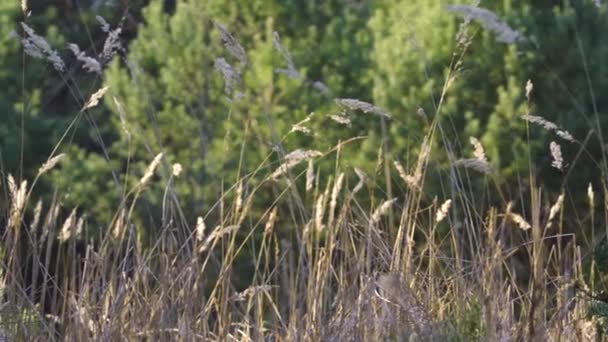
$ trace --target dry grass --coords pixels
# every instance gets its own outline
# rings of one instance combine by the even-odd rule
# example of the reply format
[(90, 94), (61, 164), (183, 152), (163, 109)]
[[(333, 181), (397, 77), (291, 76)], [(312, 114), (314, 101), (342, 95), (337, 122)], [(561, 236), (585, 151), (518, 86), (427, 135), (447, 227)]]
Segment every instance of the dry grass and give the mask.
[[(45, 219), (40, 219), (42, 208), (37, 204), (33, 220), (25, 220), (27, 185), (9, 178), (12, 194), (11, 219), (5, 240), (4, 289), (9, 304), (4, 309), (19, 308), (16, 321), (15, 314), (3, 316), (4, 332), (16, 338), (53, 337), (60, 333), (70, 340), (109, 339), (168, 339), (257, 340), (264, 338), (283, 340), (360, 340), (407, 339), (438, 340), (473, 337), (485, 340), (539, 339), (570, 340), (595, 333), (585, 311), (591, 301), (574, 293), (575, 284), (583, 284), (581, 248), (573, 235), (556, 233), (564, 199), (560, 195), (543, 224), (539, 207), (533, 205), (531, 224), (509, 206), (489, 209), (480, 220), (466, 220), (466, 211), (480, 215), (463, 194), (432, 207), (436, 219), (431, 220), (421, 194), (428, 155), (417, 162), (413, 177), (404, 177), (404, 196), (382, 200), (375, 206), (363, 209), (359, 184), (351, 190), (344, 183), (345, 175), (356, 171), (341, 170), (328, 184), (313, 183), (310, 168), (300, 178), (289, 175), (296, 163), (323, 157), (320, 152), (299, 150), (286, 155), (285, 162), (262, 183), (244, 195), (242, 188), (248, 179), (241, 179), (232, 189), (235, 193), (233, 207), (220, 222), (208, 223), (200, 216), (195, 227), (174, 224), (164, 228), (150, 246), (143, 247), (130, 217), (139, 197), (164, 155), (158, 154), (138, 184), (129, 194), (101, 240), (79, 251), (76, 209), (62, 225), (59, 219), (60, 203), (51, 203)], [(253, 241), (252, 236), (259, 236), (252, 259), (253, 275), (248, 288), (235, 289), (234, 261)], [(280, 214), (291, 199), (289, 195), (300, 181), (308, 183), (309, 190), (301, 196), (312, 205), (299, 208), (311, 219), (302, 223)], [(260, 188), (287, 186), (262, 217), (256, 218), (248, 204)], [(21, 269), (24, 260), (31, 263), (31, 278), (46, 279), (38, 288), (24, 288)], [(276, 225), (295, 225), (295, 240), (288, 240)], [(390, 210), (399, 216), (394, 235), (390, 230)], [(466, 319), (477, 322), (474, 332), (466, 330)], [(49, 262), (64, 263), (60, 275)], [(43, 317), (45, 304), (57, 317)], [(522, 270), (532, 270), (531, 277), (522, 277)], [(43, 257), (63, 253), (56, 259)], [(448, 233), (439, 234), (440, 224)], [(558, 238), (569, 243), (554, 244)], [(206, 225), (216, 227), (206, 233)], [(284, 186), (280, 179), (291, 179)], [(33, 290), (44, 293), (37, 298)], [(387, 163), (389, 156), (379, 156)]]
[[(116, 340), (318, 340), (341, 341), (417, 340), (591, 340), (598, 334), (596, 322), (587, 315), (594, 302), (590, 296), (578, 294), (577, 287), (595, 296), (595, 285), (586, 283), (583, 268), (585, 254), (592, 248), (563, 231), (564, 197), (560, 196), (546, 215), (531, 175), (530, 197), (516, 214), (510, 200), (495, 206), (481, 207), (467, 191), (460, 191), (442, 204), (425, 199), (436, 195), (424, 193), (425, 179), (432, 153), (450, 153), (432, 150), (432, 142), (441, 140), (441, 102), (459, 71), (451, 67), (434, 119), (420, 144), (419, 157), (408, 174), (405, 167), (381, 147), (378, 157), (379, 170), (394, 165), (403, 184), (387, 182), (386, 186), (405, 189), (396, 197), (377, 198), (362, 190), (369, 178), (359, 169), (341, 169), (339, 146), (327, 152), (299, 149), (284, 155), (281, 166), (261, 165), (258, 170), (272, 170), (260, 184), (250, 185), (247, 178), (238, 179), (218, 200), (218, 205), (228, 209), (213, 223), (210, 215), (193, 218), (193, 227), (180, 218), (168, 219), (151, 242), (141, 241), (144, 228), (133, 221), (133, 211), (154, 174), (162, 173), (163, 153), (158, 153), (137, 184), (124, 197), (113, 218), (95, 241), (81, 241), (82, 215), (75, 208), (64, 208), (56, 201), (45, 206), (40, 202), (31, 210), (31, 188), (9, 177), (10, 217), (3, 242), (3, 291), (7, 301), (0, 316), (1, 334), (16, 339)], [(464, 165), (482, 172), (471, 177), (493, 177), (481, 143), (473, 137), (474, 158), (451, 161), (456, 189), (469, 189), (469, 175), (457, 166)], [(29, 36), (23, 41), (30, 54), (38, 54), (56, 64), (55, 51), (41, 43), (39, 37), (24, 27)], [(336, 99), (340, 106), (377, 114), (380, 121), (391, 116), (373, 104), (353, 99)], [(216, 23), (226, 47), (243, 65), (247, 64), (246, 52), (222, 25)], [(253, 199), (264, 188), (278, 188), (280, 195), (261, 212), (252, 210)], [(237, 257), (248, 256), (253, 274), (246, 288), (237, 288)], [(336, 173), (327, 180), (315, 176), (314, 162), (336, 156)], [(486, 13), (453, 6), (451, 10), (498, 27)], [(523, 118), (565, 135), (555, 124), (529, 115)], [(176, 165), (164, 179), (167, 194), (181, 171)], [(275, 42), (293, 73), (296, 68), (276, 35)], [(39, 177), (54, 166), (63, 155), (56, 155), (41, 167)], [(95, 105), (107, 88), (102, 88), (82, 110)], [(593, 188), (589, 187), (590, 210), (606, 210), (606, 206), (595, 208)], [(553, 146), (554, 165), (562, 165), (561, 154)], [(350, 125), (348, 117), (334, 114), (333, 120)], [(356, 175), (360, 181), (351, 189), (346, 179)], [(71, 210), (71, 214), (61, 224), (60, 211)], [(239, 74), (228, 65), (215, 65), (226, 74), (226, 70)], [(308, 166), (302, 174), (295, 172), (306, 161)], [(511, 31), (506, 39), (516, 39), (517, 33)], [(291, 236), (279, 227), (292, 227)], [(286, 208), (299, 210), (300, 215), (294, 215)], [(527, 85), (528, 98), (533, 86)]]

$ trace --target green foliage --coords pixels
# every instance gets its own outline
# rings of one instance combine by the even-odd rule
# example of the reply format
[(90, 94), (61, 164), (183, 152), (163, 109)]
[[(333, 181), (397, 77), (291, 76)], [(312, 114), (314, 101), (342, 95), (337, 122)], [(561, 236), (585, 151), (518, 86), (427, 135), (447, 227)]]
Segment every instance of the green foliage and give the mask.
[[(111, 157), (120, 162), (120, 173), (134, 179), (138, 178), (156, 153), (165, 152), (169, 163), (180, 162), (186, 170), (175, 185), (178, 194), (183, 195), (180, 203), (187, 212), (201, 213), (213, 206), (220, 196), (218, 184), (231, 183), (246, 175), (248, 186), (254, 187), (261, 179), (255, 172), (266, 158), (278, 159), (273, 150), (280, 149), (286, 152), (305, 147), (327, 151), (339, 141), (352, 137), (352, 132), (344, 132), (324, 115), (336, 109), (332, 100), (313, 86), (315, 81), (324, 81), (334, 94), (355, 97), (367, 91), (365, 83), (365, 48), (369, 40), (363, 32), (364, 11), (354, 8), (340, 8), (337, 2), (329, 2), (324, 5), (310, 6), (299, 3), (279, 5), (268, 2), (238, 6), (214, 1), (180, 3), (171, 17), (163, 12), (160, 2), (152, 2), (143, 12), (145, 22), (130, 45), (126, 62), (116, 59), (106, 73), (106, 84), (111, 88), (105, 104), (113, 111), (109, 115), (114, 132), (123, 132), (123, 124), (113, 97), (122, 103), (128, 134), (122, 133), (111, 144)], [(214, 25), (213, 19), (233, 32), (247, 52), (247, 64), (243, 65), (222, 46), (220, 32)], [(273, 36), (275, 30), (281, 35), (281, 44), (293, 52), (293, 59), (301, 78), (293, 79), (274, 71), (287, 63), (274, 47)], [(216, 58), (224, 58), (242, 74), (232, 93), (226, 93), (224, 79), (214, 67)], [(306, 118), (314, 110), (310, 123), (311, 135), (291, 131), (292, 125)], [(292, 6), (309, 13), (316, 19), (308, 22)], [(150, 192), (144, 199), (160, 198), (157, 193)], [(335, 130), (322, 129), (330, 123)], [(257, 199), (264, 202), (267, 197)], [(307, 47), (318, 46), (317, 50)]]
[[(524, 88), (527, 80), (531, 79), (534, 84), (530, 113), (542, 116), (573, 132), (578, 140), (583, 140), (589, 129), (598, 126), (594, 123), (593, 106), (584, 65), (595, 73), (589, 77), (594, 93), (606, 88), (603, 66), (595, 65), (606, 58), (606, 42), (602, 36), (595, 33), (606, 29), (605, 8), (599, 10), (590, 4), (571, 4), (565, 1), (562, 5), (548, 6), (542, 2), (532, 3), (507, 1), (483, 4), (524, 36), (525, 40), (517, 44), (507, 45), (496, 41), (493, 33), (471, 23), (467, 29), (471, 38), (467, 43), (458, 43), (456, 39), (459, 28), (455, 16), (445, 11), (441, 1), (385, 1), (370, 21), (370, 27), (374, 34), (374, 47), (372, 55), (375, 67), (371, 72), (374, 78), (374, 102), (390, 111), (398, 118), (391, 125), (391, 145), (395, 147), (395, 157), (405, 159), (412, 141), (420, 141), (418, 131), (423, 126), (414, 113), (419, 106), (432, 116), (439, 115), (446, 136), (437, 135), (444, 144), (445, 140), (455, 143), (457, 156), (471, 156), (469, 147), (460, 147), (458, 141), (468, 141), (469, 135), (480, 138), (485, 147), (488, 158), (505, 183), (509, 183), (527, 169), (526, 156), (530, 150), (532, 161), (538, 161), (543, 175), (555, 176), (556, 171), (550, 169), (549, 136), (537, 126), (531, 126), (531, 140), (527, 142), (525, 122), (519, 118), (527, 112)], [(456, 70), (456, 77), (445, 97), (440, 112), (436, 113), (442, 87), (451, 68)], [(564, 147), (566, 158), (574, 158), (576, 146), (551, 135), (551, 140), (558, 140)], [(573, 185), (590, 178), (589, 172), (572, 176)], [(595, 142), (590, 148), (596, 151), (599, 147)], [(584, 157), (581, 163), (593, 163)], [(462, 60), (458, 61), (460, 52), (464, 52)]]

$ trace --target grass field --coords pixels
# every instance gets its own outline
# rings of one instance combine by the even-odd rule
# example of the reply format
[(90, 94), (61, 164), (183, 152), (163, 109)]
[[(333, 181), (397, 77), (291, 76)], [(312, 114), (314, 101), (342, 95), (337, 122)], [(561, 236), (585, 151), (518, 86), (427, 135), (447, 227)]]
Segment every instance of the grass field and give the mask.
[[(376, 174), (341, 166), (341, 149), (352, 141), (343, 141), (327, 151), (297, 149), (280, 155), (281, 165), (265, 161), (255, 172), (262, 181), (252, 185), (248, 176), (217, 187), (220, 195), (210, 211), (220, 214), (183, 217), (174, 187), (187, 165), (171, 164), (160, 150), (136, 183), (126, 192), (95, 239), (82, 240), (85, 215), (75, 209), (62, 207), (61, 201), (42, 202), (33, 197), (37, 182), (60, 165), (65, 155), (53, 153), (31, 181), (6, 175), (1, 187), (9, 201), (3, 245), (2, 286), (6, 302), (0, 306), (0, 334), (7, 339), (129, 340), (410, 341), (547, 341), (602, 340), (608, 314), (608, 303), (602, 299), (604, 258), (608, 253), (605, 230), (594, 219), (607, 216), (606, 188), (582, 187), (576, 195), (587, 200), (586, 213), (567, 211), (571, 195), (562, 190), (540, 188), (533, 172), (536, 161), (521, 155), (530, 168), (522, 198), (503, 197), (499, 203), (486, 203), (485, 193), (502, 193), (500, 175), (491, 165), (478, 138), (468, 139), (474, 154), (456, 158), (450, 142), (443, 140), (442, 101), (458, 75), (461, 55), (457, 53), (444, 81), (437, 107), (418, 146), (418, 159), (404, 167), (384, 145), (378, 152)], [(531, 82), (522, 85), (528, 101), (520, 123), (529, 130), (541, 127), (558, 135), (547, 152), (554, 168), (563, 169), (565, 164), (559, 143), (568, 140), (586, 147), (560, 126), (529, 112), (536, 90)], [(164, 187), (163, 220), (151, 231), (133, 218), (139, 201), (153, 182)], [(425, 189), (435, 152), (449, 156), (448, 196), (439, 197)], [(390, 120), (389, 115), (372, 104), (354, 99), (335, 99), (345, 109), (380, 120)], [(278, 189), (278, 196), (260, 209), (255, 196), (267, 187)], [(101, 87), (82, 108), (84, 113), (113, 90)], [(335, 162), (335, 173), (321, 175), (316, 165), (321, 161)], [(565, 227), (568, 216), (580, 218), (580, 227)], [(562, 195), (547, 200), (545, 190)], [(293, 123), (295, 131), (304, 129), (306, 123)], [(582, 236), (572, 231), (591, 231), (593, 236)], [(470, 185), (482, 180), (482, 190)]]

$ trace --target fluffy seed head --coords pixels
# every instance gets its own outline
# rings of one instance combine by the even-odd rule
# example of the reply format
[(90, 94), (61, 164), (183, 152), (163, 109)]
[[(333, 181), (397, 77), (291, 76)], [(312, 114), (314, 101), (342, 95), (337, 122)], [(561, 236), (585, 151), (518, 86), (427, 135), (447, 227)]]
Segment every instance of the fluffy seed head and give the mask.
[(232, 56), (236, 58), (243, 65), (247, 65), (247, 56), (245, 50), (229, 31), (221, 24), (215, 21), (214, 20), (214, 25), (220, 33), (220, 37), (224, 46)]
[(550, 144), (550, 151), (553, 159), (552, 162), (552, 166), (558, 169), (558, 170), (562, 170), (563, 166), (563, 159), (562, 155), (561, 148), (558, 144), (553, 141)]
[(43, 58), (52, 63), (55, 69), (60, 72), (65, 71), (65, 65), (56, 50), (52, 49), (49, 43), (42, 37), (36, 34), (33, 29), (23, 22), (20, 24), (28, 37), (21, 40), (24, 47), (24, 52), (29, 55), (35, 58), (43, 59)]
[(205, 233), (205, 225), (204, 221), (202, 217), (198, 216), (197, 218), (196, 231), (196, 239), (197, 241), (201, 241), (204, 239)]
[(379, 222), (382, 216), (386, 214), (393, 204), (396, 202), (397, 198), (393, 198), (393, 199), (385, 201), (376, 209), (372, 215), (370, 222), (370, 225), (374, 226), (375, 225)]
[(499, 20), (496, 14), (486, 9), (470, 5), (446, 5), (445, 8), (448, 12), (459, 14), (469, 20), (473, 20), (479, 24), (485, 29), (495, 34), (497, 41), (509, 44), (512, 44), (517, 42), (523, 40), (519, 32), (513, 29), (503, 22)]
[(56, 164), (66, 155), (62, 153), (49, 159), (40, 167), (38, 171), (38, 175), (41, 175), (47, 172), (56, 166)]
[(81, 110), (82, 111), (92, 108), (98, 105), (100, 100), (105, 94), (109, 87), (107, 86), (100, 88), (98, 91), (91, 95), (90, 99), (85, 104)]
[(303, 161), (309, 160), (316, 157), (322, 156), (321, 152), (313, 150), (306, 150), (298, 149), (293, 151), (285, 156), (285, 162), (276, 169), (270, 177), (275, 180), (284, 174)]
[(551, 221), (554, 219), (561, 209), (563, 205), (564, 199), (564, 195), (562, 194), (560, 194), (557, 200), (551, 208), (548, 220)]
[(139, 183), (141, 187), (146, 186), (149, 181), (153, 175), (161, 160), (164, 154), (162, 152), (158, 154), (157, 154), (153, 160), (149, 165), (146, 170)]
[(595, 207), (594, 194), (593, 188), (591, 183), (589, 183), (587, 191), (588, 200), (591, 208), (593, 208)]
[(76, 231), (75, 227), (76, 219), (76, 208), (74, 208), (64, 223), (60, 232), (58, 236), (58, 240), (61, 242), (65, 242), (69, 240), (73, 235), (74, 232), (74, 237), (76, 237)]
[(83, 64), (82, 68), (89, 72), (93, 72), (98, 74), (102, 74), (102, 68), (100, 63), (95, 58), (89, 57), (82, 51), (80, 51), (79, 47), (75, 44), (68, 44), (69, 49), (73, 52), (78, 61), (82, 62)]
[(437, 211), (436, 214), (436, 222), (438, 223), (442, 221), (446, 217), (449, 210), (451, 206), (451, 199), (449, 199), (445, 201)]
[(315, 177), (313, 161), (311, 158), (308, 162), (308, 165), (306, 175), (306, 191), (311, 191), (313, 187)]
[(329, 116), (331, 119), (339, 124), (349, 126), (351, 125), (351, 121), (347, 116), (343, 115), (334, 114), (330, 114)]
[(357, 99), (344, 98), (335, 99), (336, 103), (341, 106), (351, 110), (360, 110), (366, 113), (371, 113), (390, 119), (391, 115), (387, 112), (376, 106), (370, 103), (362, 101)]
[(525, 94), (527, 99), (530, 100), (530, 96), (533, 89), (533, 84), (529, 78), (526, 84), (525, 90)]

